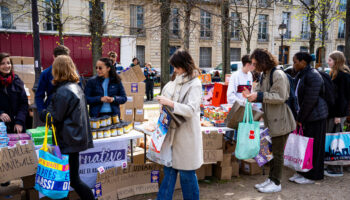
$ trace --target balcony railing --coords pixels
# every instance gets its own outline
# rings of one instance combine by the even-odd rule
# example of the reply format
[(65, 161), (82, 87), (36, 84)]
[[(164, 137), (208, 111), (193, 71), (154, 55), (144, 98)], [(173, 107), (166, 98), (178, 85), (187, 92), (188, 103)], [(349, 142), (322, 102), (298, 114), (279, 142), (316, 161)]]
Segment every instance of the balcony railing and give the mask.
[(146, 32), (144, 28), (132, 27), (130, 27), (130, 35), (136, 35), (142, 37), (146, 35)]
[(269, 34), (267, 33), (258, 33), (258, 42), (268, 42), (269, 40)]

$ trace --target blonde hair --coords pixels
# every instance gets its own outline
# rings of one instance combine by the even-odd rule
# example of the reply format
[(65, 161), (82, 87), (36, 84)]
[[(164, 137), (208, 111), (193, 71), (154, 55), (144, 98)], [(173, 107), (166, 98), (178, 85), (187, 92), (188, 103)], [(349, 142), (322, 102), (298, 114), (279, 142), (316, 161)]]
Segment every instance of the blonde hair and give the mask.
[(69, 56), (63, 55), (59, 55), (61, 56), (56, 57), (53, 63), (52, 71), (53, 77), (52, 83), (55, 85), (61, 82), (71, 82), (78, 83), (79, 81), (79, 75), (77, 74), (77, 70), (75, 65), (71, 58)]
[(350, 71), (349, 67), (345, 65), (346, 60), (344, 55), (343, 52), (338, 51), (334, 51), (328, 56), (334, 61), (334, 65), (331, 69), (331, 76), (333, 81), (337, 76), (340, 70), (341, 71), (345, 73), (350, 73)]

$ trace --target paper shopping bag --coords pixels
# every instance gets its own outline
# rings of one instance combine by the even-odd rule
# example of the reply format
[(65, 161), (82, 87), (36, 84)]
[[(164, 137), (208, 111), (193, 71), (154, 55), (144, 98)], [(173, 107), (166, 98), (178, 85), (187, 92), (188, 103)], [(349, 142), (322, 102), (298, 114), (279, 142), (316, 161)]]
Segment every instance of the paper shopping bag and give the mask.
[(325, 148), (325, 164), (332, 165), (349, 165), (350, 163), (350, 154), (349, 150), (350, 144), (350, 132), (340, 132), (336, 133), (327, 133), (326, 135)]

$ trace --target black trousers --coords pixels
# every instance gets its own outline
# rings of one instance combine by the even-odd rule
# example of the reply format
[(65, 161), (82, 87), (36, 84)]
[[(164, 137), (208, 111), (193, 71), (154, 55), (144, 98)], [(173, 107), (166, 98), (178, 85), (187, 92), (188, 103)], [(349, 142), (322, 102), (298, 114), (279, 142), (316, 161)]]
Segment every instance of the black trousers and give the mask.
[(70, 181), (70, 185), (78, 194), (81, 199), (88, 200), (93, 200), (95, 199), (92, 191), (85, 183), (81, 181), (79, 174), (79, 153), (71, 153), (70, 155), (69, 153)]
[(147, 100), (153, 100), (153, 95), (154, 81), (150, 79), (147, 79), (146, 82), (146, 92)]
[(327, 120), (325, 119), (321, 120), (312, 122), (308, 122), (303, 124), (303, 128), (304, 136), (314, 138), (313, 151), (313, 169), (312, 169), (308, 172), (299, 172), (299, 175), (300, 174), (306, 178), (312, 180), (320, 180), (324, 178), (324, 162), (325, 146), (325, 142), (326, 128)]

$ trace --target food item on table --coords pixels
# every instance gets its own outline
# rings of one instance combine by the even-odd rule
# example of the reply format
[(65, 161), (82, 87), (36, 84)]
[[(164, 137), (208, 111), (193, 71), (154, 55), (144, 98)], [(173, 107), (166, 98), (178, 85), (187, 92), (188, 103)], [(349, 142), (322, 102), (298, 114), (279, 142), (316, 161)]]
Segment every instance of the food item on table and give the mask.
[(113, 124), (117, 124), (120, 123), (119, 116), (117, 115), (113, 116), (112, 117)]
[(133, 123), (129, 122), (126, 122), (122, 123), (122, 125), (124, 130), (124, 134), (128, 133), (132, 130), (133, 126)]
[(104, 138), (108, 138), (111, 137), (111, 133), (109, 127), (108, 127), (104, 129), (103, 132)]
[(116, 125), (112, 125), (110, 130), (111, 132), (111, 137), (115, 137), (118, 136), (118, 133)]
[(112, 124), (112, 118), (109, 116), (106, 117), (106, 122), (107, 126), (113, 125)]
[(122, 124), (118, 124), (116, 125), (117, 131), (118, 136), (120, 136), (124, 134), (124, 130)]
[(100, 129), (98, 129), (97, 132), (97, 139), (101, 139), (104, 138), (104, 129), (102, 128)]
[(157, 126), (158, 125), (154, 122), (149, 122), (151, 121), (148, 122), (144, 124), (144, 128), (146, 131), (153, 132), (156, 130)]
[(96, 130), (92, 130), (92, 133), (93, 139), (97, 139), (97, 131)]
[(107, 126), (107, 116), (104, 116), (100, 118), (100, 127), (103, 128)]
[(97, 118), (91, 118), (90, 120), (91, 128), (95, 129), (99, 129), (100, 127), (100, 120)]

